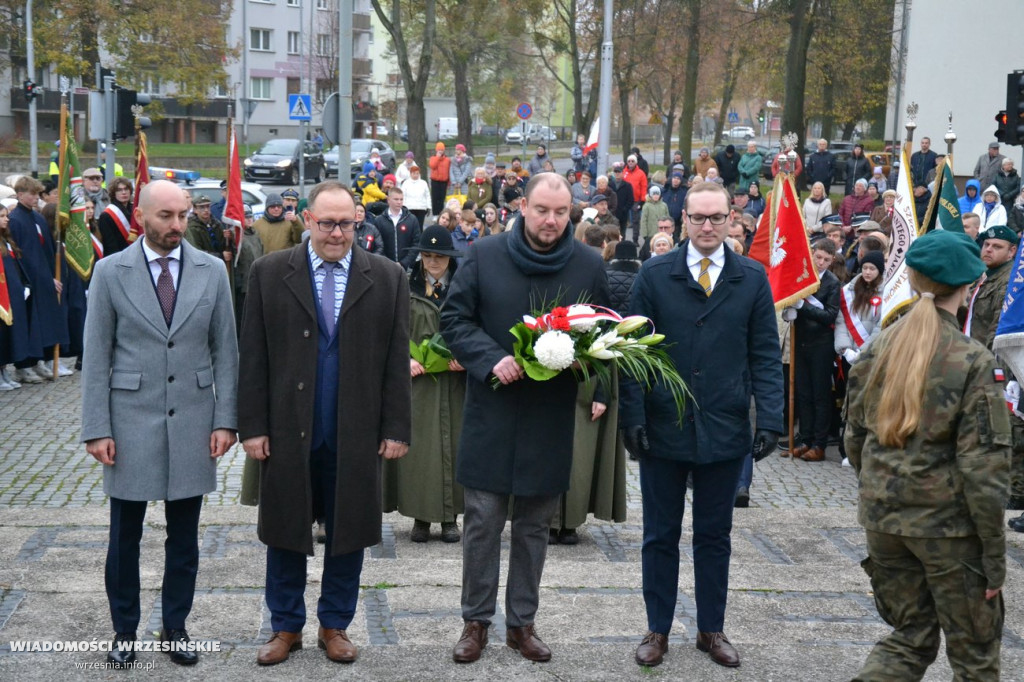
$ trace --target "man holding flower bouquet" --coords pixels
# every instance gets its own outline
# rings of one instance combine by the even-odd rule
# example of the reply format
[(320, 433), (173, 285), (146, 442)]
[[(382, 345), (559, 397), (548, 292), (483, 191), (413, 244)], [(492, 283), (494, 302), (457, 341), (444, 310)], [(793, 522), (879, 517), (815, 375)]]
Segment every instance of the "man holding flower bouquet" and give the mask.
[[(620, 418), (628, 449), (639, 457), (644, 520), (642, 559), (643, 590), (649, 630), (635, 654), (637, 664), (654, 667), (662, 662), (674, 616), (678, 590), (679, 546), (688, 478), (692, 476), (693, 551), (698, 632), (696, 646), (722, 666), (739, 667), (739, 655), (724, 634), (733, 507), (737, 483), (746, 454), (752, 452), (756, 461), (768, 454), (782, 430), (783, 389), (779, 345), (772, 294), (763, 266), (722, 247), (729, 224), (729, 195), (719, 184), (705, 183), (693, 187), (687, 195), (683, 222), (689, 239), (672, 252), (646, 262), (635, 279), (630, 302), (630, 315), (648, 316), (669, 345), (667, 351), (692, 394), (680, 419), (672, 394), (660, 384), (646, 393), (637, 382), (623, 381)], [(756, 405), (756, 430), (752, 437), (749, 413), (751, 395)]]
[(487, 643), (487, 630), (494, 614), (498, 588), (501, 535), (511, 506), (511, 541), (505, 605), (508, 645), (531, 661), (548, 661), (552, 653), (533, 629), (548, 538), (548, 527), (561, 495), (569, 488), (577, 376), (566, 370), (542, 382), (530, 378), (513, 353), (517, 339), (510, 331), (525, 315), (549, 305), (567, 305), (585, 300), (597, 306), (608, 305), (609, 288), (600, 256), (575, 241), (567, 228), (572, 200), (570, 184), (556, 173), (539, 173), (527, 184), (521, 215), (506, 232), (476, 243), (455, 273), (441, 316), (441, 331), (449, 349), (467, 371), (467, 393), (456, 470), (457, 481), (464, 487), (465, 511), (463, 526), (464, 550), (462, 608), (465, 627), (452, 655), (456, 662), (476, 662)]

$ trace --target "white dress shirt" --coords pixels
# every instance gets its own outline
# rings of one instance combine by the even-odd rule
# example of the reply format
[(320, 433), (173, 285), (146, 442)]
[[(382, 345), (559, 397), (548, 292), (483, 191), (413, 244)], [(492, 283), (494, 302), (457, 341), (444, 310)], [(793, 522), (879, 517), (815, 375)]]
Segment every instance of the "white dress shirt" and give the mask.
[(710, 256), (704, 256), (688, 240), (687, 245), (687, 265), (693, 277), (694, 281), (698, 280), (701, 269), (701, 260), (706, 257), (711, 259), (711, 263), (708, 269), (708, 274), (710, 279), (712, 292), (716, 284), (719, 277), (724, 266), (725, 259), (724, 252), (724, 245), (720, 245)]
[[(161, 265), (155, 260), (163, 256), (150, 248), (143, 237), (143, 249), (153, 282), (155, 288), (162, 270)], [(179, 282), (182, 247), (179, 245), (166, 256), (170, 259), (168, 266), (174, 288), (177, 292)]]

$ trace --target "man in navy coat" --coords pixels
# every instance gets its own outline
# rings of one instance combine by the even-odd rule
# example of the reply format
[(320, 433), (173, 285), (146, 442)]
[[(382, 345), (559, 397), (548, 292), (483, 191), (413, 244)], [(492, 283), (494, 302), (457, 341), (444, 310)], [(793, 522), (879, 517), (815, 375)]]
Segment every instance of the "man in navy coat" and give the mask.
[[(679, 424), (675, 403), (668, 391), (656, 388), (645, 395), (637, 383), (623, 382), (621, 418), (629, 450), (639, 456), (644, 518), (642, 557), (643, 590), (649, 630), (635, 654), (638, 665), (658, 666), (667, 650), (667, 637), (673, 623), (678, 587), (679, 545), (688, 477), (693, 479), (693, 549), (698, 632), (696, 645), (718, 664), (739, 667), (739, 656), (723, 632), (731, 549), (730, 538), (735, 491), (745, 456), (752, 451), (758, 460), (768, 453), (782, 430), (783, 392), (780, 353), (772, 294), (762, 266), (723, 247), (729, 223), (729, 195), (720, 185), (704, 182), (688, 191), (684, 219), (688, 240), (669, 253), (645, 263), (634, 282), (629, 314), (648, 316), (669, 345), (668, 352), (693, 395)], [(751, 435), (749, 411), (752, 394), (756, 404), (756, 434)]]

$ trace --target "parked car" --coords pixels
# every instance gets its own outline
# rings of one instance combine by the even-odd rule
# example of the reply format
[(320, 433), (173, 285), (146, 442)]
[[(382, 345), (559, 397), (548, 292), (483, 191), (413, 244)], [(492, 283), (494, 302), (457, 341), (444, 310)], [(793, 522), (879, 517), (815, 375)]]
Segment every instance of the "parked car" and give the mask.
[(748, 140), (756, 137), (756, 133), (752, 127), (746, 126), (735, 126), (728, 133), (731, 140)]
[(529, 145), (542, 143), (546, 144), (558, 138), (548, 126), (535, 126), (530, 129), (526, 136), (526, 143)]
[(403, 141), (408, 142), (408, 126), (403, 126), (400, 131), (399, 137)]
[(502, 134), (502, 130), (500, 127), (493, 125), (482, 125), (479, 130), (479, 134), (483, 136), (499, 136)]
[(865, 154), (871, 161), (873, 167), (881, 166), (883, 175), (887, 178), (891, 170), (893, 159), (893, 154), (890, 152), (865, 152)]
[[(376, 125), (376, 133), (375, 137), (378, 139), (384, 139), (390, 135), (390, 131), (386, 123), (378, 121)], [(372, 130), (372, 125), (368, 124), (365, 127), (367, 131)]]
[[(150, 166), (149, 171), (152, 180), (162, 179), (170, 181), (180, 185), (189, 192), (193, 200), (199, 196), (206, 196), (214, 203), (221, 200), (221, 180), (201, 177), (199, 171)], [(259, 218), (264, 212), (266, 195), (259, 184), (250, 182), (241, 183), (243, 202), (251, 206), (253, 210), (255, 218)]]
[(522, 144), (524, 139), (523, 130), (519, 127), (515, 127), (513, 128), (509, 128), (506, 132), (504, 138), (506, 144), (512, 146), (517, 146)]
[(253, 154), (243, 162), (245, 180), (252, 182), (278, 180), (286, 184), (299, 185), (299, 173), (300, 153), (305, 165), (305, 179), (320, 183), (326, 176), (326, 166), (323, 154), (316, 145), (309, 141), (303, 142), (297, 139), (277, 138), (266, 142)]
[(355, 178), (361, 170), (363, 165), (369, 157), (372, 151), (376, 150), (380, 155), (382, 163), (389, 169), (394, 169), (396, 164), (395, 153), (388, 143), (375, 139), (356, 138), (351, 141), (350, 180)]

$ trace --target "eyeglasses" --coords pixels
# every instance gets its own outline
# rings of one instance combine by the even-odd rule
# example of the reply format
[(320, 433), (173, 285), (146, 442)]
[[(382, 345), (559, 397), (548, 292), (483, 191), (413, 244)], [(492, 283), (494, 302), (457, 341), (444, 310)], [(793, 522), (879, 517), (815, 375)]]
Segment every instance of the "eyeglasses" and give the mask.
[(354, 230), (357, 223), (355, 220), (345, 220), (341, 221), (325, 220), (318, 219), (312, 212), (307, 210), (308, 215), (317, 225), (321, 232), (329, 234), (333, 233), (336, 228), (340, 228), (343, 234), (351, 234)]
[(729, 216), (728, 214), (716, 214), (709, 216), (698, 214), (688, 214), (688, 219), (691, 224), (699, 226), (710, 220), (711, 224), (718, 226), (725, 224)]

